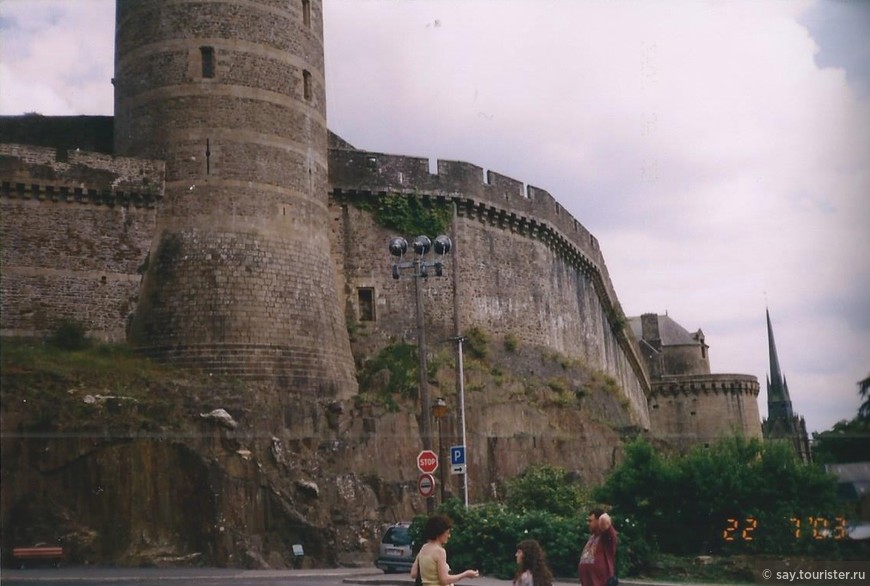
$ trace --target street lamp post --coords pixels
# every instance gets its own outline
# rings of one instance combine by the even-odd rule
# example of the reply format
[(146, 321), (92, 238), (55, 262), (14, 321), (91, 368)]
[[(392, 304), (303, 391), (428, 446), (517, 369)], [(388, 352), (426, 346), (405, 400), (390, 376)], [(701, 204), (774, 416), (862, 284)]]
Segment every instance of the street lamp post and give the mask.
[(444, 471), (446, 466), (443, 457), (443, 444), (442, 421), (448, 414), (448, 407), (446, 402), (443, 398), (439, 397), (432, 406), (432, 414), (438, 422), (438, 457), (440, 462), (439, 471), (440, 476), (439, 480), (440, 484), (440, 499), (443, 504), (445, 498), (445, 475)]
[[(392, 275), (394, 279), (399, 279), (403, 272), (408, 272), (415, 280), (415, 298), (419, 364), (419, 394), (421, 406), (421, 430), (424, 450), (432, 450), (431, 416), (427, 376), (427, 354), (423, 300), (421, 279), (428, 278), (430, 269), (434, 269), (435, 276), (443, 276), (443, 263), (440, 259), (432, 261), (426, 259), (426, 255), (433, 249), (439, 257), (449, 252), (452, 246), (450, 238), (445, 235), (439, 235), (434, 242), (427, 236), (421, 234), (413, 240), (414, 259), (409, 261), (402, 260), (409, 249), (407, 241), (401, 237), (392, 237), (389, 243), (389, 252), (400, 260), (392, 265)], [(426, 498), (428, 515), (433, 515), (435, 507), (434, 498), (430, 496)]]

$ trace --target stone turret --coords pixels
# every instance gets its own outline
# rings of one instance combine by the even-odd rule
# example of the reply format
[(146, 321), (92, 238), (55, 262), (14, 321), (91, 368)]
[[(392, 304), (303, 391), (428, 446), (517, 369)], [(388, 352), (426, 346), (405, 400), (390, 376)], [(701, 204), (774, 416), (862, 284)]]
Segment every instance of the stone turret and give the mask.
[(163, 160), (166, 164), (165, 193), (129, 338), (135, 347), (154, 358), (243, 378), (272, 380), (302, 396), (347, 397), (356, 391), (353, 363), (330, 254), (327, 203), (327, 148), (322, 11), (320, 0), (254, 1), (119, 0), (117, 4), (115, 75), (115, 153)]
[(649, 410), (651, 427), (654, 435), (674, 448), (683, 451), (698, 445), (708, 446), (723, 436), (735, 434), (747, 437), (761, 438), (761, 430), (757, 399), (760, 387), (755, 376), (740, 374), (712, 374), (708, 349), (703, 331), (689, 332), (666, 314), (648, 313), (628, 320), (636, 336), (650, 376)]

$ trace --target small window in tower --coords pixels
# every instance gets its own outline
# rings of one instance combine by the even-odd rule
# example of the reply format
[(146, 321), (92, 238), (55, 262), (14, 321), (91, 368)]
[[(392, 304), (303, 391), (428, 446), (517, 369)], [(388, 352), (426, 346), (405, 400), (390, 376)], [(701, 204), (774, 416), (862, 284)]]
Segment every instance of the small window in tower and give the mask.
[(303, 70), (303, 94), (305, 100), (311, 100), (312, 96), (311, 79), (311, 74), (308, 70)]
[(302, 0), (302, 4), (303, 22), (306, 27), (311, 28), (311, 13), (310, 0)]
[(214, 48), (212, 47), (202, 46), (204, 47), (200, 47), (202, 66), (202, 78), (214, 78), (215, 74), (215, 59)]
[(359, 288), (358, 291), (359, 313), (359, 321), (375, 321), (374, 290), (373, 288)]

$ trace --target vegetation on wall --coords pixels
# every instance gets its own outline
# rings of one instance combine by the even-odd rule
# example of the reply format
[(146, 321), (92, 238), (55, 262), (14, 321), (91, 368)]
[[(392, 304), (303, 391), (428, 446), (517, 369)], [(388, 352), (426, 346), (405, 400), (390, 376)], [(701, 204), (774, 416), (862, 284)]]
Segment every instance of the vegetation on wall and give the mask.
[(404, 343), (389, 345), (363, 363), (357, 374), (359, 383), (360, 394), (364, 396), (375, 397), (384, 403), (392, 411), (399, 410), (393, 395), (415, 398), (417, 392), (419, 373), (419, 360), (416, 346)]
[(464, 352), (474, 359), (483, 360), (487, 358), (489, 349), (489, 335), (486, 331), (479, 327), (472, 327), (465, 332), (465, 340), (463, 344), (463, 348)]
[(83, 330), (70, 322), (62, 322), (46, 341), (3, 338), (0, 356), (0, 381), (3, 391), (0, 395), (0, 408), (7, 413), (20, 413), (23, 429), (34, 431), (57, 431), (74, 430), (79, 433), (95, 430), (100, 434), (125, 436), (132, 432), (162, 428), (177, 428), (187, 415), (174, 391), (179, 372), (135, 356), (125, 344), (98, 344), (82, 336)]
[(628, 324), (628, 321), (621, 307), (618, 305), (612, 308), (609, 313), (608, 316), (612, 332), (616, 334), (623, 331)]
[(374, 200), (357, 198), (350, 200), (352, 204), (360, 209), (370, 212), (377, 223), (382, 226), (395, 231), (400, 235), (411, 237), (423, 234), (433, 238), (438, 235), (446, 233), (452, 218), (452, 211), (449, 206), (432, 204), (422, 198), (400, 194), (386, 194)]

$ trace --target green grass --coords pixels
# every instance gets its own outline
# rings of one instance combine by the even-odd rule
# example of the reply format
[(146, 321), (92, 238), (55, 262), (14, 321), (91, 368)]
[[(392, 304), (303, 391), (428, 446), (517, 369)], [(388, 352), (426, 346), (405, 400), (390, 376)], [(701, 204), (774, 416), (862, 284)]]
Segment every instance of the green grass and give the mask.
[(101, 344), (82, 350), (66, 351), (44, 343), (14, 340), (3, 340), (0, 344), (0, 374), (3, 378), (5, 392), (7, 382), (15, 386), (16, 380), (27, 380), (33, 376), (47, 376), (72, 382), (85, 381), (91, 385), (103, 383), (114, 388), (121, 388), (136, 392), (144, 379), (155, 381), (170, 381), (175, 373), (170, 369), (134, 355), (126, 345)]
[(125, 345), (100, 344), (73, 351), (63, 350), (47, 343), (5, 338), (0, 344), (0, 406), (7, 415), (13, 414), (23, 431), (62, 432), (101, 429), (121, 434), (179, 426), (183, 411), (179, 393), (174, 392), (180, 372), (134, 355)]

